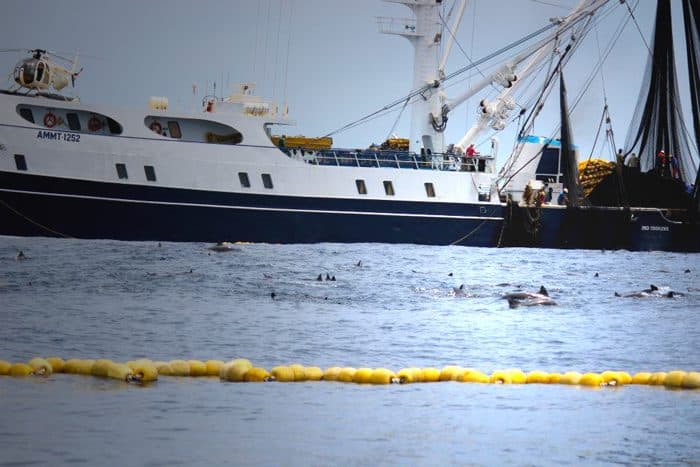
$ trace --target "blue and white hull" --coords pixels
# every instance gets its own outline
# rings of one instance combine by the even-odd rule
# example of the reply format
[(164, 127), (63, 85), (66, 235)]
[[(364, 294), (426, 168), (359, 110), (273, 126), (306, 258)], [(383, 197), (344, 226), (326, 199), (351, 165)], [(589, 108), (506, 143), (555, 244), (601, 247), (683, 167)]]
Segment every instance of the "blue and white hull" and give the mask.
[(448, 245), (496, 246), (502, 227), (502, 207), (498, 205), (427, 203), (258, 195), (153, 187), (125, 186), (120, 184), (74, 180), (52, 177), (0, 172), (1, 199), (0, 208), (0, 234), (23, 236), (60, 236), (82, 238), (104, 238), (126, 240), (201, 241), (243, 241), (276, 243), (361, 242), (408, 243)]

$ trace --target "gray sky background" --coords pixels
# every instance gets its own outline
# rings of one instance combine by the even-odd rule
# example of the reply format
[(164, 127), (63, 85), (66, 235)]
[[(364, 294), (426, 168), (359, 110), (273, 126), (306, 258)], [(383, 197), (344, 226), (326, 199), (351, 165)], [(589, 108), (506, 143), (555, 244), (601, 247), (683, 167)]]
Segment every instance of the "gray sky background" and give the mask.
[[(6, 2), (0, 24), (0, 48), (44, 48), (69, 54), (80, 50), (82, 71), (75, 92), (84, 102), (113, 106), (146, 108), (148, 96), (167, 96), (173, 108), (191, 109), (200, 103), (209, 82), (209, 92), (216, 81), (219, 96), (226, 84), (253, 81), (258, 85), (256, 94), (288, 102), (291, 116), (298, 124), (286, 134), (323, 135), (410, 92), (412, 69), (412, 46), (404, 38), (378, 33), (376, 16), (411, 17), (406, 6), (374, 0), (318, 0), (198, 1), (172, 0), (136, 1), (36, 0), (30, 3)], [(531, 0), (471, 0), (458, 35), (458, 42), (475, 60), (547, 24), (548, 18), (565, 14), (576, 2), (572, 0), (549, 0), (545, 3)], [(637, 100), (648, 54), (638, 31), (630, 21), (604, 66), (604, 77), (618, 146), (623, 142)], [(583, 158), (588, 156), (603, 107), (602, 81), (598, 76), (572, 117), (575, 141), (581, 148)], [(363, 147), (386, 138), (397, 114), (392, 115), (335, 136), (336, 147)], [(576, 95), (600, 53), (593, 32), (566, 71), (570, 101)], [(456, 142), (474, 120), (478, 98), (452, 112), (446, 135), (447, 142)], [(603, 49), (628, 12), (617, 0), (610, 0), (611, 11), (598, 27), (598, 41)], [(651, 38), (655, 8), (653, 0), (640, 0), (635, 15), (648, 42)], [(558, 99), (555, 92), (549, 108), (538, 121), (535, 133), (549, 136), (558, 123)], [(0, 53), (0, 68), (9, 74), (22, 53)], [(455, 45), (448, 67), (448, 73), (469, 62)], [(500, 162), (513, 144), (514, 130), (501, 135)], [(679, 74), (686, 76), (685, 49), (678, 49), (676, 56)], [(409, 118), (405, 114), (396, 133), (408, 137)], [(463, 91), (468, 81), (447, 89), (451, 96)], [(197, 83), (197, 98), (192, 95), (192, 83)]]

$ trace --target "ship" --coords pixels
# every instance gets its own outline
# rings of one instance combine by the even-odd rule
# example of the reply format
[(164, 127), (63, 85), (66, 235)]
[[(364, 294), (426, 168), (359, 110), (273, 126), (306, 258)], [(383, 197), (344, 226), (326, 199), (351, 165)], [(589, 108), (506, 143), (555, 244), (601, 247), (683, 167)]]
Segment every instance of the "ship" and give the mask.
[[(537, 165), (535, 179), (519, 180), (524, 189), (516, 206), (509, 208), (505, 243), (510, 246), (554, 248), (617, 249), (692, 252), (700, 252), (700, 165), (698, 161), (700, 140), (700, 4), (690, 0), (675, 2), (659, 0), (657, 4), (654, 31), (645, 74), (633, 120), (623, 145), (614, 153), (616, 147), (608, 107), (604, 106), (598, 131), (605, 134), (613, 153), (611, 161), (590, 158), (579, 161), (571, 129), (563, 70), (559, 70), (561, 139), (548, 141), (541, 157), (531, 163)], [(692, 126), (684, 122), (675, 62), (672, 8), (678, 8), (678, 16), (683, 18), (691, 108)], [(567, 192), (562, 200), (544, 203), (537, 199), (537, 193), (544, 194), (549, 184)]]
[[(390, 0), (411, 9), (413, 18), (379, 18), (380, 32), (405, 37), (414, 48), (412, 91), (390, 105), (410, 109), (410, 138), (390, 137), (383, 143), (359, 149), (333, 147), (332, 134), (308, 137), (289, 132), (295, 121), (276, 102), (255, 95), (255, 83), (243, 83), (229, 96), (206, 96), (197, 112), (172, 110), (166, 97), (152, 97), (144, 108), (126, 110), (85, 103), (62, 92), (78, 78), (77, 59), (71, 67), (60, 65), (52, 52), (36, 48), (14, 68), (12, 86), (0, 92), (0, 235), (101, 239), (214, 242), (316, 243), (321, 242), (368, 242), (476, 246), (600, 247), (594, 242), (576, 243), (562, 218), (570, 209), (551, 208), (554, 215), (542, 215), (550, 237), (532, 237), (532, 223), (521, 221), (531, 208), (522, 205), (523, 186), (536, 179), (547, 154), (557, 148), (554, 139), (523, 133), (502, 168), (497, 168), (498, 140), (492, 137), (490, 151), (474, 152), (472, 143), (487, 130), (502, 130), (516, 108), (513, 92), (556, 53), (562, 69), (570, 56), (559, 51), (570, 48), (590, 31), (590, 19), (610, 1), (584, 0), (567, 15), (555, 18), (531, 35), (500, 50), (508, 50), (528, 40), (532, 42), (461, 95), (449, 98), (446, 91), (447, 82), (480, 64), (479, 60), (448, 74), (445, 66), (468, 1), (458, 0), (445, 21), (442, 0)], [(495, 99), (479, 101), (479, 118), (459, 141), (448, 145), (443, 136), (450, 112), (485, 88), (498, 89)], [(614, 247), (634, 249), (665, 249), (668, 243), (623, 242)], [(560, 183), (556, 195), (566, 187)]]

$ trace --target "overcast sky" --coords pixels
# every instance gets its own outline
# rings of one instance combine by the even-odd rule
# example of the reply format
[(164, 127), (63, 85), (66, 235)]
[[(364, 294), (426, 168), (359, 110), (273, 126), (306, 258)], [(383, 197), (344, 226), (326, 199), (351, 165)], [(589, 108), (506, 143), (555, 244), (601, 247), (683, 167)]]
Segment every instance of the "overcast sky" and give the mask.
[[(410, 11), (403, 5), (375, 0), (352, 0), (168, 1), (35, 0), (29, 4), (18, 2), (6, 3), (0, 23), (0, 48), (44, 48), (68, 54), (80, 50), (82, 71), (75, 91), (83, 102), (122, 107), (146, 107), (149, 96), (168, 96), (172, 107), (191, 109), (216, 82), (218, 95), (224, 86), (255, 80), (258, 95), (288, 102), (291, 116), (298, 124), (287, 134), (323, 135), (410, 92), (412, 69), (412, 45), (402, 37), (379, 34), (376, 22), (378, 16), (411, 17)], [(547, 24), (550, 17), (564, 15), (576, 2), (572, 0), (470, 0), (457, 41), (475, 60)], [(630, 21), (603, 69), (609, 103), (618, 144), (622, 144), (638, 95), (647, 55), (640, 33)], [(609, 12), (595, 33), (591, 33), (566, 71), (570, 99), (574, 98), (598, 57), (619, 25), (629, 13), (617, 0), (610, 0)], [(575, 142), (588, 157), (603, 106), (602, 80), (599, 76), (572, 115)], [(335, 136), (335, 146), (360, 148), (384, 140), (393, 124), (396, 113)], [(452, 112), (446, 134), (446, 142), (456, 142), (474, 120), (478, 98)], [(634, 15), (647, 41), (651, 39), (655, 1), (642, 0)], [(557, 97), (554, 93), (550, 112), (545, 112), (535, 128), (536, 134), (550, 135), (558, 122)], [(9, 74), (22, 53), (0, 53), (0, 66)], [(448, 66), (448, 72), (470, 63), (456, 45)], [(501, 162), (512, 145), (515, 132), (511, 130), (501, 135)], [(398, 134), (407, 137), (410, 121), (406, 114), (398, 126)], [(680, 74), (686, 75), (684, 48), (676, 54)], [(448, 89), (451, 96), (464, 90), (467, 80)], [(192, 85), (197, 84), (197, 98), (192, 96)]]

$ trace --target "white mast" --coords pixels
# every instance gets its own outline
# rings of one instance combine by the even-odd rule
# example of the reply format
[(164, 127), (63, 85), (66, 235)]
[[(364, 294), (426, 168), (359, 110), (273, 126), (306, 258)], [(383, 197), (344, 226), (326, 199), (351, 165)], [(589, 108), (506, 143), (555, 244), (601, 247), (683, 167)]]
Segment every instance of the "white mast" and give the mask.
[(419, 153), (423, 148), (426, 152), (437, 153), (444, 152), (444, 142), (443, 133), (433, 128), (430, 115), (440, 116), (442, 106), (445, 101), (445, 96), (440, 90), (438, 69), (440, 62), (439, 52), (442, 35), (442, 25), (439, 15), (442, 0), (384, 0), (384, 1), (403, 4), (410, 8), (416, 19), (378, 18), (381, 33), (401, 35), (409, 40), (414, 47), (414, 64), (412, 89), (419, 89), (434, 83), (434, 87), (428, 88), (420, 95), (414, 98), (411, 104), (412, 109), (410, 143), (410, 150)]

